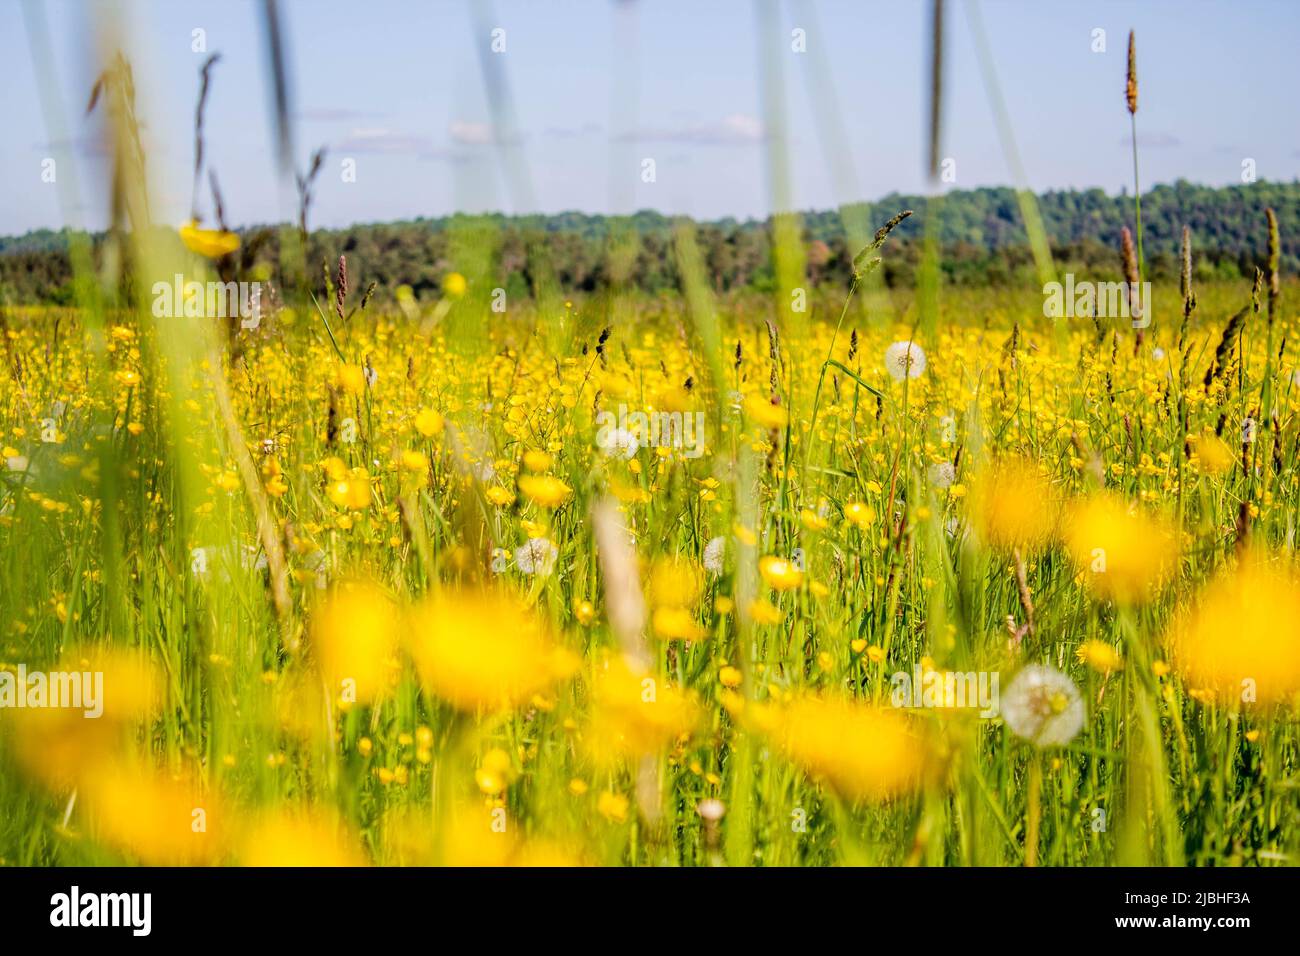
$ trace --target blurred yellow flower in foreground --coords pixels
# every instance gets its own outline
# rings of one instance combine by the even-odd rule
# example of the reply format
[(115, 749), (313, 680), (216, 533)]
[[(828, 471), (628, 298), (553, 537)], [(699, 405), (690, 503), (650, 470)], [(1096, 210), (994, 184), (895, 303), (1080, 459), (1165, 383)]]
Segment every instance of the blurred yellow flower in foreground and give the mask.
[(336, 376), (336, 381), (339, 387), (349, 394), (354, 395), (360, 395), (365, 391), (366, 377), (364, 369), (359, 365), (346, 364), (339, 367)]
[(97, 835), (108, 843), (152, 866), (193, 865), (217, 862), (227, 852), (230, 822), (217, 796), (212, 793), (200, 794), (196, 787), (106, 760), (89, 773), (80, 788), (82, 802)]
[(459, 298), (466, 293), (468, 286), (467, 279), (461, 274), (457, 272), (450, 272), (442, 279), (442, 287), (445, 294), (450, 297), (455, 298)]
[(843, 512), (846, 521), (860, 530), (866, 530), (874, 523), (875, 513), (871, 506), (859, 501), (854, 501), (844, 505)]
[(331, 481), (326, 488), (327, 495), (334, 504), (353, 510), (364, 510), (369, 507), (371, 497), (370, 476), (365, 468), (354, 468), (349, 471), (346, 477)]
[(537, 473), (544, 472), (551, 467), (553, 460), (552, 456), (546, 452), (539, 449), (530, 449), (523, 454), (522, 461), (523, 465), (530, 471)]
[(344, 583), (334, 590), (313, 615), (311, 634), (320, 669), (330, 693), (350, 702), (369, 703), (384, 693), (391, 670), (396, 664), (398, 611), (382, 590), (370, 583)]
[(530, 610), (507, 598), (486, 593), (446, 591), (423, 602), (410, 614), (409, 648), (423, 682), (430, 691), (464, 711), (511, 709), (574, 671), (577, 663), (571, 654), (551, 643), (543, 623)]
[(925, 767), (923, 740), (914, 732), (909, 719), (898, 711), (862, 704), (802, 697), (783, 707), (747, 708), (748, 717), (788, 758), (811, 774), (824, 780), (848, 799), (882, 800), (911, 791), (920, 785)]
[(703, 586), (702, 572), (698, 566), (690, 562), (665, 557), (656, 561), (650, 571), (646, 589), (648, 599), (652, 605), (660, 607), (690, 607), (698, 602)]
[(543, 508), (555, 508), (567, 501), (574, 490), (560, 479), (553, 476), (525, 475), (518, 478), (517, 485), (521, 493), (531, 501)]
[[(523, 839), (514, 827), (501, 828), (500, 822), (503, 818), (480, 807), (457, 809), (440, 829), (442, 845), (440, 863), (449, 866), (480, 867), (568, 867), (581, 865), (581, 858), (566, 847), (545, 839), (534, 837)], [(417, 838), (427, 843), (427, 826), (418, 826)]]
[(798, 568), (792, 560), (772, 555), (768, 555), (761, 558), (759, 562), (759, 572), (765, 583), (776, 590), (783, 591), (796, 589), (802, 584), (804, 577), (804, 572)]
[(1172, 530), (1163, 522), (1106, 495), (1097, 495), (1073, 507), (1066, 522), (1065, 541), (1072, 560), (1083, 575), (1090, 590), (1101, 599), (1128, 605), (1140, 603), (1153, 596), (1153, 592), (1171, 576), (1176, 566), (1177, 544)]
[(773, 430), (782, 428), (789, 422), (789, 414), (784, 407), (774, 404), (756, 392), (745, 398), (744, 407), (745, 414), (750, 420), (766, 429)]
[(0, 708), (0, 721), (11, 724), (15, 753), (23, 769), (52, 787), (70, 787), (97, 769), (100, 763), (113, 757), (139, 725), (154, 715), (162, 702), (163, 678), (149, 657), (134, 651), (94, 649), (69, 652), (53, 670), (103, 675), (100, 690), (102, 713), (98, 718), (88, 719), (83, 708), (70, 707)]
[(1227, 702), (1281, 701), (1300, 691), (1300, 579), (1292, 568), (1269, 564), (1263, 555), (1247, 554), (1237, 569), (1223, 572), (1205, 587), (1196, 603), (1173, 620), (1168, 638), (1174, 664), (1190, 688), (1209, 690)]
[(1220, 474), (1230, 468), (1234, 461), (1234, 456), (1232, 451), (1224, 441), (1212, 432), (1207, 432), (1194, 442), (1195, 456), (1200, 469), (1204, 473), (1214, 475)]
[(229, 231), (201, 229), (196, 221), (190, 220), (179, 228), (178, 232), (184, 245), (192, 251), (207, 258), (214, 259), (220, 258), (237, 250), (240, 245), (239, 237)]
[(969, 514), (978, 533), (989, 546), (1000, 549), (1030, 549), (1046, 544), (1055, 529), (1058, 516), (1055, 490), (1033, 463), (1017, 459), (1008, 459), (993, 464), (978, 474), (968, 500)]
[(1123, 665), (1122, 659), (1119, 653), (1112, 645), (1100, 640), (1093, 639), (1083, 643), (1076, 651), (1076, 657), (1079, 662), (1086, 664), (1099, 673), (1106, 674), (1122, 669)]
[(591, 717), (584, 741), (592, 757), (602, 762), (656, 752), (694, 729), (699, 717), (698, 707), (692, 699), (657, 677), (644, 672), (620, 657), (613, 657), (593, 675)]
[(424, 437), (430, 438), (441, 432), (444, 426), (444, 419), (442, 415), (431, 409), (426, 408), (420, 410), (415, 417), (413, 423), (416, 430)]
[(664, 606), (655, 609), (652, 619), (653, 630), (656, 636), (665, 640), (681, 640), (694, 641), (702, 638), (707, 634), (696, 622), (693, 612), (684, 607)]
[(307, 817), (282, 814), (263, 818), (250, 828), (241, 844), (240, 864), (253, 867), (335, 867), (362, 866), (367, 862), (357, 843), (334, 827)]
[(482, 759), (474, 774), (476, 783), (482, 793), (492, 796), (500, 795), (515, 777), (511, 757), (501, 748), (492, 748)]

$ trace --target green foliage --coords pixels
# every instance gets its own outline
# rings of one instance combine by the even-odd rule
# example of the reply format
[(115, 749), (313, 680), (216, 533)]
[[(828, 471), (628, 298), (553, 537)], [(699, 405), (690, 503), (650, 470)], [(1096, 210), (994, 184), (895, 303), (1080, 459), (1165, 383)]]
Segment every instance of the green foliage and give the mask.
[[(495, 229), (499, 238), (494, 267), (508, 293), (535, 292), (540, 275), (549, 270), (565, 294), (595, 293), (615, 285), (608, 247), (616, 236), (630, 233), (637, 240), (627, 283), (651, 296), (678, 290), (680, 282), (671, 247), (673, 218), (646, 210), (621, 218), (570, 212), (546, 216), (454, 216), (314, 231), (308, 243), (307, 262), (315, 264), (345, 254), (356, 275), (388, 292), (405, 283), (420, 297), (437, 293), (444, 275), (455, 269), (454, 240), (457, 228)], [(1142, 199), (1146, 277), (1169, 280), (1179, 274), (1179, 244), (1184, 224), (1192, 230), (1197, 279), (1250, 277), (1268, 261), (1264, 209), (1275, 208), (1281, 225), (1282, 273), (1300, 273), (1300, 183), (1265, 183), (1215, 188), (1180, 182), (1151, 189)], [(1037, 282), (1014, 189), (1003, 187), (950, 192), (944, 196), (938, 226), (943, 281), (948, 285), (979, 286)], [(801, 215), (808, 280), (815, 286), (829, 282), (846, 288), (852, 277), (852, 258), (843, 223), (846, 216), (862, 215), (866, 221), (883, 222), (904, 208), (919, 211), (899, 226), (881, 269), (886, 286), (903, 289), (914, 284), (926, 225), (926, 197), (892, 194), (874, 203)], [(1131, 221), (1132, 199), (1095, 190), (1049, 192), (1037, 198), (1057, 268), (1083, 276), (1119, 278), (1119, 233)], [(715, 294), (744, 290), (769, 293), (778, 288), (771, 259), (772, 221), (727, 219), (698, 224), (697, 235), (705, 276)], [(42, 230), (19, 237), (0, 238), (0, 302), (65, 304), (71, 272), (67, 249), (69, 232)], [(246, 249), (255, 248), (258, 261), (274, 263), (279, 255), (280, 232), (267, 226), (242, 230)], [(544, 247), (549, 261), (544, 268), (535, 258)], [(94, 236), (97, 253), (104, 237)]]

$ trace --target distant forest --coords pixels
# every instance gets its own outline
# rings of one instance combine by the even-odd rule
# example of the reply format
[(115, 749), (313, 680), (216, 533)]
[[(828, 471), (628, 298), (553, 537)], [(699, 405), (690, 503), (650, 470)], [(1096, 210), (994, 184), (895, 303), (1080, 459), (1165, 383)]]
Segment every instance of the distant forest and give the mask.
[[(320, 263), (346, 254), (356, 288), (375, 281), (380, 299), (406, 284), (420, 297), (435, 294), (446, 274), (461, 268), (467, 248), (482, 263), (484, 249), (491, 251), (486, 273), (513, 296), (529, 294), (544, 274), (567, 295), (598, 291), (616, 283), (656, 295), (679, 289), (673, 245), (675, 218), (644, 210), (626, 218), (569, 213), (532, 216), (456, 216), (312, 231), (307, 262)], [(1283, 274), (1300, 273), (1300, 183), (1263, 182), (1215, 189), (1181, 181), (1153, 188), (1142, 197), (1143, 242), (1148, 278), (1158, 281), (1177, 277), (1181, 229), (1190, 226), (1197, 274), (1201, 279), (1248, 277), (1265, 262), (1265, 208), (1273, 207), (1280, 222)], [(1034, 271), (1014, 189), (983, 188), (946, 193), (936, 211), (944, 281), (958, 286), (1033, 282)], [(856, 244), (846, 235), (846, 221), (869, 233), (899, 210), (916, 211), (895, 233), (884, 253), (883, 278), (890, 287), (911, 285), (918, 267), (927, 216), (926, 197), (893, 195), (840, 210), (800, 213), (809, 283), (848, 284)], [(1095, 190), (1047, 192), (1037, 199), (1058, 269), (1099, 278), (1119, 278), (1120, 229), (1134, 224), (1133, 197)], [(772, 220), (697, 222), (697, 241), (715, 292), (770, 291), (775, 284), (771, 252)], [(45, 230), (0, 240), (0, 303), (65, 303), (73, 301), (67, 232)], [(244, 228), (241, 268), (275, 272), (279, 227)], [(93, 236), (96, 253), (104, 237)]]

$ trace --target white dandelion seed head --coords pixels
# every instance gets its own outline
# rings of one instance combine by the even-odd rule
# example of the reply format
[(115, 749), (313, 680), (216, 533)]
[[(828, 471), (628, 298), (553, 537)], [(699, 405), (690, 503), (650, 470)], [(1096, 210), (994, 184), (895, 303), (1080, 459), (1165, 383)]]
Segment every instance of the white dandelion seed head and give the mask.
[(885, 369), (897, 381), (902, 381), (907, 378), (918, 378), (925, 370), (927, 362), (923, 349), (914, 341), (896, 341), (887, 348), (885, 354)]
[(532, 538), (514, 551), (515, 564), (522, 572), (529, 575), (548, 576), (554, 568), (558, 555), (558, 547), (547, 538)]
[(1166, 355), (1164, 348), (1157, 347), (1152, 351), (1152, 357), (1157, 361), (1163, 361)]
[(1084, 702), (1078, 689), (1068, 676), (1048, 666), (1032, 664), (1021, 669), (1001, 695), (1000, 714), (1012, 732), (1039, 747), (1066, 745), (1081, 731), (1085, 718)]
[(929, 470), (929, 479), (932, 486), (942, 489), (950, 487), (955, 480), (956, 476), (955, 466), (950, 461), (932, 464)]
[(702, 559), (704, 567), (712, 573), (719, 574), (723, 573), (726, 548), (726, 541), (724, 537), (718, 536), (708, 541), (704, 550)]
[(636, 455), (640, 447), (640, 443), (636, 433), (626, 428), (613, 428), (608, 433), (598, 436), (598, 443), (607, 456), (618, 457), (628, 461)]
[(726, 809), (723, 802), (715, 798), (706, 798), (699, 803), (697, 807), (697, 812), (702, 819), (711, 822), (715, 822), (719, 820), (724, 816)]

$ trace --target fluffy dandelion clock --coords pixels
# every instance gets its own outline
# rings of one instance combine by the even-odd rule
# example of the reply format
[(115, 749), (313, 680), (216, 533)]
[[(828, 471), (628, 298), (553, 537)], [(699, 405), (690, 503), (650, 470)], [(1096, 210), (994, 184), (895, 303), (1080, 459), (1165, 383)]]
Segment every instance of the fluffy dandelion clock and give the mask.
[(1081, 731), (1085, 717), (1084, 704), (1078, 689), (1068, 676), (1048, 666), (1031, 664), (1020, 670), (1001, 696), (1000, 714), (1012, 732), (1040, 747), (1065, 746)]
[(558, 557), (557, 547), (548, 538), (530, 538), (514, 552), (515, 563), (524, 574), (546, 576), (551, 573)]
[(934, 463), (929, 470), (929, 481), (934, 488), (944, 489), (950, 487), (954, 482), (956, 475), (955, 466), (950, 462)]
[(897, 341), (887, 348), (885, 354), (885, 369), (897, 381), (919, 377), (925, 370), (927, 362), (923, 349), (913, 341)]
[(703, 552), (702, 561), (705, 568), (712, 573), (719, 574), (723, 572), (726, 547), (725, 537), (718, 536), (708, 541)]
[(637, 435), (629, 429), (623, 428), (615, 428), (598, 437), (598, 444), (607, 456), (630, 460), (637, 454), (640, 444)]

